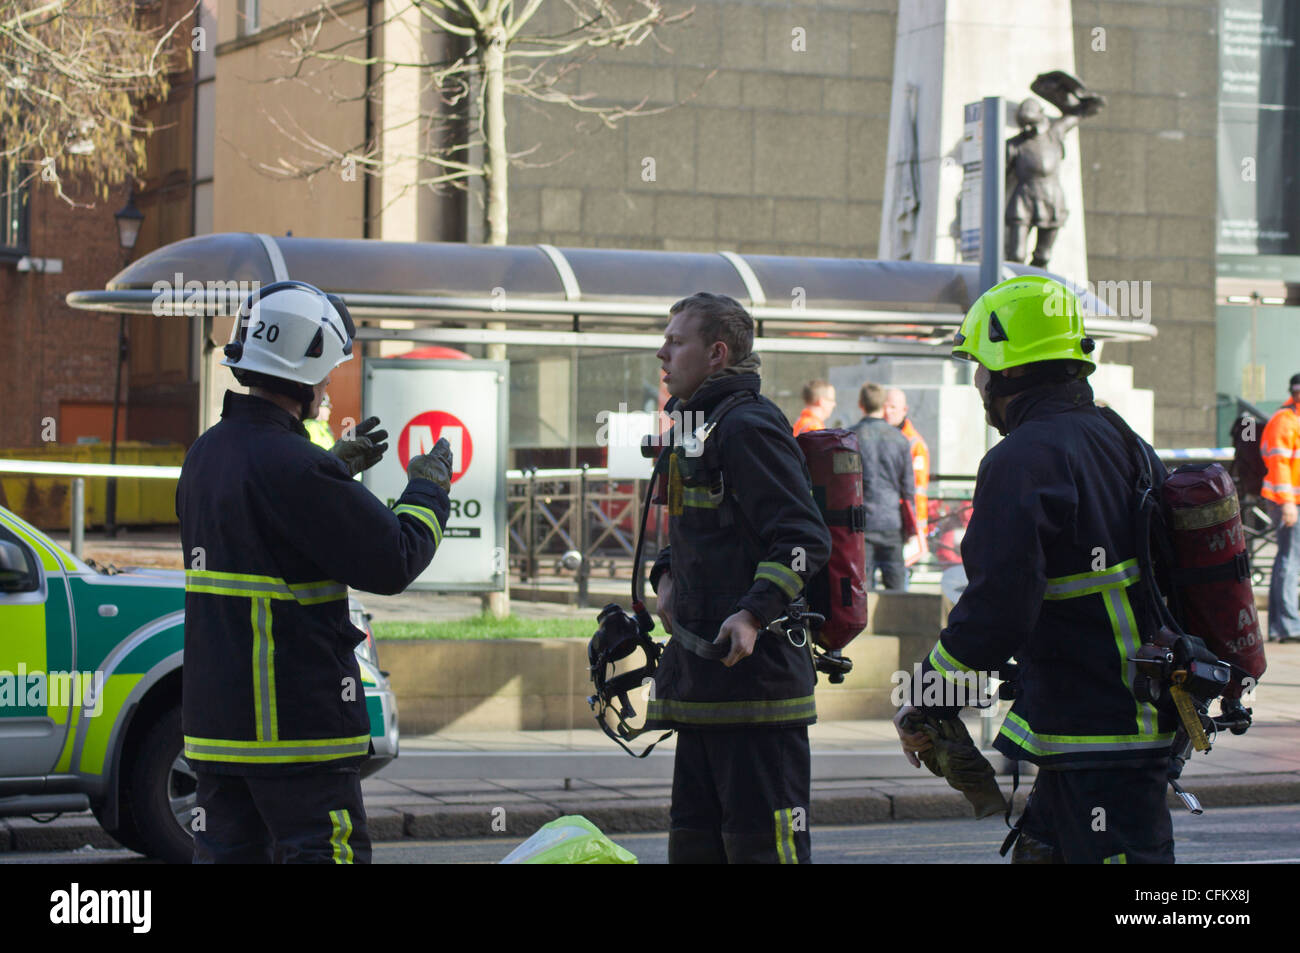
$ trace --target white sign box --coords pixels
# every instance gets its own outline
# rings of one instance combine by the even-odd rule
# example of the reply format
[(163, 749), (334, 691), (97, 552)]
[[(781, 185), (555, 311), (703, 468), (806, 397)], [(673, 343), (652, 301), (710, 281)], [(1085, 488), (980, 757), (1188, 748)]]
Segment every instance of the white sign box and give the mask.
[(646, 412), (609, 412), (605, 421), (607, 427), (606, 442), (608, 453), (608, 473), (610, 478), (616, 480), (639, 479), (649, 479), (653, 470), (654, 460), (643, 456), (641, 446), (642, 438), (656, 432), (656, 419), (658, 415)]
[(407, 486), (406, 465), (411, 457), (430, 451), (441, 436), (450, 442), (454, 463), (451, 491), (451, 510), (440, 546), (432, 562), (410, 588), (440, 591), (502, 591), (505, 587), (507, 564), (506, 537), (506, 466), (508, 405), (508, 362), (474, 360), (375, 359), (365, 361), (363, 380), (363, 416), (378, 416), (389, 435), (389, 448), (381, 462), (363, 474), (363, 483), (382, 500), (391, 505)]

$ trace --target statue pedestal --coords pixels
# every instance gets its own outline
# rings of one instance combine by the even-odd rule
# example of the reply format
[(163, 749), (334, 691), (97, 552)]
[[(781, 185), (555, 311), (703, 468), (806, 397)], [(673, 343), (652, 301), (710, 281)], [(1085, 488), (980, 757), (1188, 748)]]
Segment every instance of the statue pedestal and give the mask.
[[(1007, 102), (1008, 125), (1002, 139), (1016, 135), (1016, 106), (1031, 95), (1030, 85), (1038, 74), (1058, 69), (1075, 74), (1074, 27), (1070, 0), (910, 0), (899, 5), (888, 154), (878, 258), (960, 262), (958, 203), (962, 185), (961, 148), (965, 105), (987, 96), (1002, 96)], [(1078, 136), (1075, 130), (1066, 136), (1066, 155), (1059, 174), (1070, 216), (1058, 235), (1048, 269), (1080, 283), (1088, 280)], [(1050, 117), (1059, 115), (1052, 106), (1042, 103)]]

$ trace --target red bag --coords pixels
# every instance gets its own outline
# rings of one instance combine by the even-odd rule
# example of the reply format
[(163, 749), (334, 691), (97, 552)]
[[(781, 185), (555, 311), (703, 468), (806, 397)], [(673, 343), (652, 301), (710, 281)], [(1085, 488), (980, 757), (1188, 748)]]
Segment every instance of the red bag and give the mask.
[(865, 512), (862, 502), (862, 466), (856, 435), (847, 429), (807, 431), (796, 438), (806, 460), (811, 478), (813, 495), (831, 534), (831, 554), (826, 566), (809, 581), (806, 590), (810, 609), (827, 619), (816, 635), (816, 643), (829, 652), (841, 649), (867, 627), (867, 595), (865, 575)]
[[(1264, 636), (1259, 627), (1236, 488), (1227, 471), (1218, 464), (1181, 466), (1165, 480), (1161, 492), (1174, 559), (1172, 604), (1185, 631), (1202, 639), (1208, 649), (1222, 660), (1237, 666), (1256, 682), (1265, 671)], [(1224, 697), (1239, 698), (1243, 690), (1242, 675), (1235, 675)]]
[(904, 541), (919, 535), (919, 526), (915, 507), (912, 501), (906, 500), (900, 500), (901, 535)]

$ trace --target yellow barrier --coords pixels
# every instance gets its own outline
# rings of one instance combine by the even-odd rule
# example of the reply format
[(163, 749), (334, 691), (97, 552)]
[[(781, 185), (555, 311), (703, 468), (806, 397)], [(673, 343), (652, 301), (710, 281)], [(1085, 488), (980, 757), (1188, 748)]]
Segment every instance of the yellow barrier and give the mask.
[[(43, 530), (66, 530), (70, 528), (71, 477), (0, 473), (0, 482), (7, 507)], [(174, 480), (144, 479), (117, 479), (116, 521), (120, 525), (177, 524), (174, 506), (176, 485)], [(49, 444), (44, 446), (0, 449), (0, 458), (83, 463), (109, 463), (110, 446), (106, 444), (69, 445)], [(118, 443), (116, 463), (153, 466), (177, 466), (183, 462), (185, 449), (181, 444), (158, 444), (131, 441)], [(87, 527), (102, 525), (105, 519), (107, 478), (86, 477), (86, 523)]]

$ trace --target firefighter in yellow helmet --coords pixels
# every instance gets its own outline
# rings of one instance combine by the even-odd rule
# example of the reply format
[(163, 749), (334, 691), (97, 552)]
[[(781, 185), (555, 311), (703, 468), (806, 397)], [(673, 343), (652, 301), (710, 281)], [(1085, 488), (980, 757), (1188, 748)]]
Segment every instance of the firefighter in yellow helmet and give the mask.
[[(1174, 718), (1134, 695), (1131, 659), (1156, 628), (1154, 602), (1137, 566), (1137, 530), (1132, 507), (1139, 463), (1129, 444), (1148, 456), (1157, 487), (1166, 473), (1148, 444), (1134, 436), (1119, 416), (1097, 407), (1087, 377), (1095, 368), (1095, 343), (1085, 333), (1079, 300), (1067, 287), (1043, 276), (1027, 275), (1001, 282), (973, 304), (955, 339), (954, 355), (979, 363), (975, 378), (990, 423), (1005, 437), (981, 461), (962, 556), (969, 582), (912, 690), (914, 704), (901, 709), (896, 721), (905, 754), (914, 766), (942, 755), (950, 764), (953, 746), (969, 745), (969, 736), (954, 723), (960, 708), (985, 702), (969, 675), (984, 672), (1012, 675), (1007, 662), (1016, 656), (1015, 700), (994, 744), (1003, 756), (1039, 767), (1027, 809), (1003, 850), (1015, 843), (1013, 862), (1128, 863), (1173, 861), (1172, 825), (1165, 801)], [(919, 694), (932, 681), (945, 691)]]

